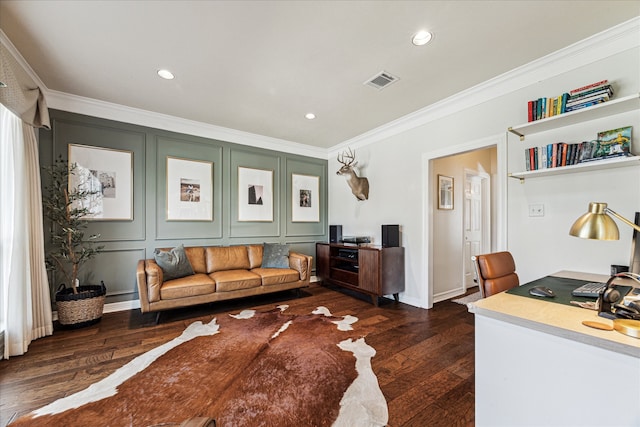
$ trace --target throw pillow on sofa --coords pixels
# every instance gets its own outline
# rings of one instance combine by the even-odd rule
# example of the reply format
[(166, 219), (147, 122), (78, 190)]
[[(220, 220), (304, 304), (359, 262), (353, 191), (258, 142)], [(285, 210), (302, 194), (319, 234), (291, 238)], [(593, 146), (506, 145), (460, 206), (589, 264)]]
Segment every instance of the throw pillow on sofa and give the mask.
[(262, 268), (289, 268), (289, 249), (288, 245), (284, 244), (276, 244), (264, 243), (263, 247), (263, 251)]
[(163, 251), (156, 249), (154, 253), (154, 258), (156, 262), (160, 267), (162, 269), (165, 281), (179, 278), (195, 274), (194, 273), (193, 269), (186, 255), (183, 244), (168, 251)]

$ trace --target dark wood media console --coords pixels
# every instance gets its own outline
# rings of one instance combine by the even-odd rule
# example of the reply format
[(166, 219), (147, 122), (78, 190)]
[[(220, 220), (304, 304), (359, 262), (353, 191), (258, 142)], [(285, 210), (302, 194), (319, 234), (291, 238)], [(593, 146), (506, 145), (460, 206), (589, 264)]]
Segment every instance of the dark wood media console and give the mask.
[(404, 291), (405, 285), (404, 260), (404, 247), (383, 247), (366, 244), (352, 244), (316, 243), (316, 275), (324, 282), (364, 293), (370, 295), (374, 304), (378, 306), (378, 297), (393, 294), (395, 301), (399, 300), (398, 293)]

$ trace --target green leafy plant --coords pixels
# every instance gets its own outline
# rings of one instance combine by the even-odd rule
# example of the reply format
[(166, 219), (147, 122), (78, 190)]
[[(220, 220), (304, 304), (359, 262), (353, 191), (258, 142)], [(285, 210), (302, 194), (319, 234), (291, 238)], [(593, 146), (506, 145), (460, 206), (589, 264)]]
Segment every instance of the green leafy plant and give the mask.
[(69, 189), (69, 181), (71, 176), (83, 177), (76, 162), (70, 165), (60, 155), (52, 165), (43, 168), (48, 178), (48, 184), (44, 187), (43, 200), (43, 207), (44, 215), (52, 222), (51, 233), (52, 242), (47, 254), (47, 268), (65, 277), (69, 282), (74, 294), (79, 293), (76, 284), (82, 265), (100, 253), (104, 246), (96, 246), (96, 240), (100, 237), (99, 233), (85, 237), (85, 232), (88, 226), (86, 216), (92, 212), (86, 203), (100, 194), (100, 190), (93, 190), (91, 186), (82, 185), (83, 180), (74, 188)]

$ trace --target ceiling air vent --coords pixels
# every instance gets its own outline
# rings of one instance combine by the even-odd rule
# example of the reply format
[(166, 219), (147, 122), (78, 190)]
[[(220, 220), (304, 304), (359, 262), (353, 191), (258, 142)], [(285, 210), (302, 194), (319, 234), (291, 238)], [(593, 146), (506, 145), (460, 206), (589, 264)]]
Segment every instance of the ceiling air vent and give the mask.
[(366, 85), (368, 85), (377, 89), (380, 90), (399, 80), (400, 79), (385, 71), (382, 71), (374, 76), (368, 80), (363, 83)]

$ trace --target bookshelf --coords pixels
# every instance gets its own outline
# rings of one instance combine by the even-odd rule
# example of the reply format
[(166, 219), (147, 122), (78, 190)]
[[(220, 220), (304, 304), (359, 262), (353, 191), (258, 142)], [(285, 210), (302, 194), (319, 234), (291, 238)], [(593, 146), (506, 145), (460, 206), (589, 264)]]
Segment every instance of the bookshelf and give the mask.
[(519, 125), (508, 128), (508, 131), (518, 136), (522, 142), (527, 135), (543, 132), (592, 120), (635, 110), (640, 109), (640, 93), (627, 96), (606, 102), (587, 108)]
[(622, 157), (609, 159), (599, 160), (567, 166), (561, 167), (540, 169), (536, 170), (510, 173), (508, 177), (519, 179), (524, 182), (525, 178), (531, 178), (558, 175), (569, 173), (583, 172), (606, 169), (613, 168), (617, 168), (629, 166), (640, 166), (640, 156), (632, 156), (630, 157)]
[[(637, 93), (587, 108), (515, 126), (508, 128), (508, 132), (518, 136), (520, 141), (524, 141), (526, 136), (561, 128), (597, 119), (633, 111), (640, 111), (640, 93)], [(517, 179), (522, 183), (528, 178), (533, 178), (571, 173), (584, 172), (614, 168), (640, 166), (640, 156), (632, 156), (598, 160), (567, 166), (509, 173), (509, 177)]]

